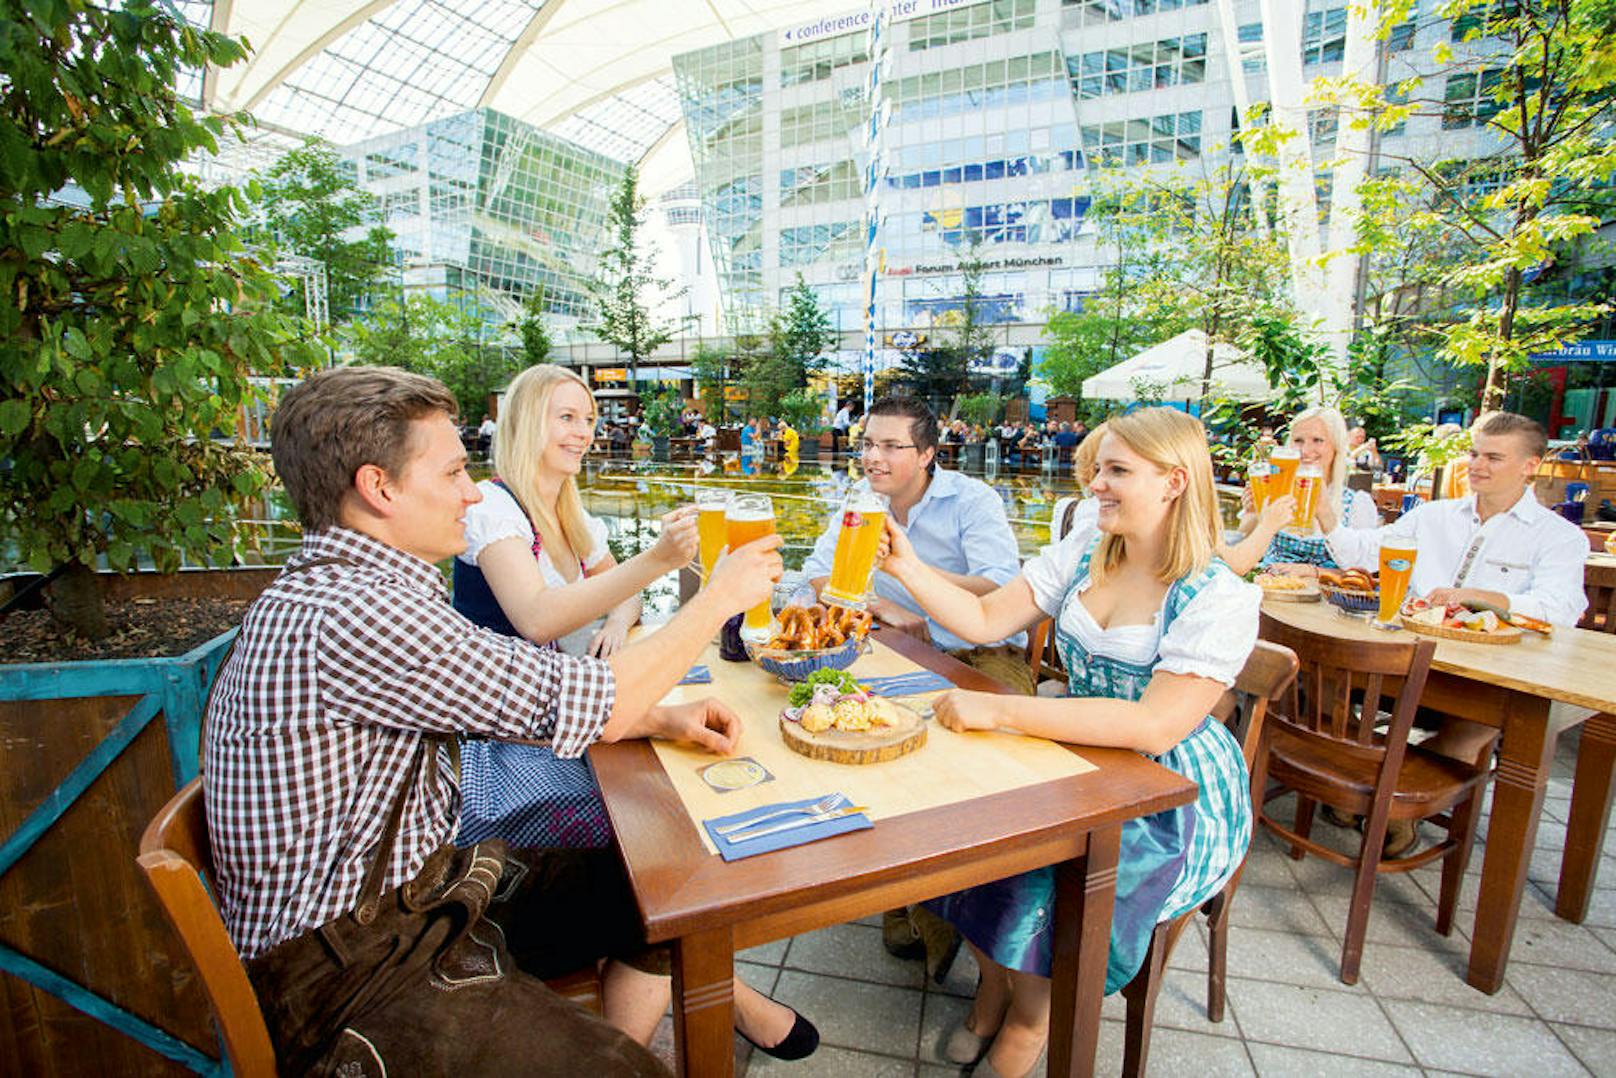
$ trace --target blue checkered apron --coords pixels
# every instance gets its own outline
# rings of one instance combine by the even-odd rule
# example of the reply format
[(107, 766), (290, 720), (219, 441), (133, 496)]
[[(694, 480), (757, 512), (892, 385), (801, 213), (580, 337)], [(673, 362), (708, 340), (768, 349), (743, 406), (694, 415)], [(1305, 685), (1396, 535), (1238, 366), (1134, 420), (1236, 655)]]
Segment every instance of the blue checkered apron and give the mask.
[[(1259, 563), (1259, 568), (1279, 563), (1311, 564), (1323, 568), (1338, 568), (1322, 535), (1300, 536), (1285, 529), (1276, 534)], [(1354, 491), (1344, 486), (1342, 493), (1342, 520), (1346, 520), (1351, 511)]]
[[(1177, 745), (1153, 760), (1199, 783), (1199, 797), (1192, 804), (1123, 823), (1105, 993), (1115, 993), (1132, 979), (1142, 962), (1155, 926), (1197, 907), (1218, 892), (1243, 860), (1252, 830), (1249, 777), (1239, 745), (1223, 724), (1208, 717)], [(1010, 968), (1048, 976), (1051, 970), (1054, 869), (1045, 868), (953, 894), (928, 903), (995, 961)], [(1069, 672), (1069, 695), (1138, 700), (1154, 674), (1154, 666), (1128, 663), (1091, 653), (1061, 627), (1063, 618), (1056, 616), (1057, 645)], [(1169, 624), (1218, 573), (1230, 571), (1219, 561), (1197, 576), (1174, 583), (1166, 601), (1160, 629), (1164, 635)], [(1061, 613), (1077, 597), (1099, 537), (1084, 555), (1061, 603)]]

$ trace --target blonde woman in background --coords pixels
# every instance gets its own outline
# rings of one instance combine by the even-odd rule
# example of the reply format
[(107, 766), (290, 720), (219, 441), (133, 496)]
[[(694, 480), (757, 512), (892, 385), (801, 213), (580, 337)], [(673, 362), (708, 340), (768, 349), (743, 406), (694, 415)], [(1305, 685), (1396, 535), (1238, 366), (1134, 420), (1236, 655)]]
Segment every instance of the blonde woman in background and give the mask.
[[(1317, 466), (1323, 474), (1324, 485), (1318, 504), (1332, 506), (1348, 528), (1378, 528), (1379, 515), (1371, 494), (1350, 489), (1345, 482), (1351, 463), (1348, 431), (1341, 413), (1333, 407), (1314, 407), (1296, 414), (1290, 425), (1288, 443), (1299, 451), (1301, 466)], [(1260, 516), (1254, 512), (1248, 488), (1242, 495), (1243, 508), (1239, 529), (1248, 537), (1236, 547), (1242, 554), (1230, 562), (1237, 571), (1244, 571), (1246, 554), (1262, 551), (1256, 565), (1315, 576), (1319, 568), (1336, 568), (1316, 515), (1306, 535), (1285, 529), (1290, 519), (1289, 502), (1282, 513), (1271, 503)]]
[[(1029, 561), (1012, 581), (981, 597), (957, 586), (921, 562), (901, 529), (888, 519), (885, 571), (896, 577), (933, 618), (966, 640), (997, 640), (1051, 616), (1070, 681), (1067, 698), (1013, 697), (955, 690), (938, 698), (935, 714), (944, 725), (959, 731), (1007, 727), (1063, 742), (1126, 748), (1145, 754), (1199, 783), (1200, 795), (1194, 804), (1124, 823), (1106, 991), (1115, 993), (1136, 974), (1156, 924), (1202, 904), (1224, 884), (1242, 860), (1252, 832), (1249, 780), (1238, 742), (1209, 712), (1239, 673), (1256, 640), (1260, 590), (1242, 581), (1216, 556), (1220, 529), (1208, 447), (1202, 424), (1182, 412), (1158, 406), (1112, 419), (1090, 438), (1098, 442), (1091, 486), (1098, 514)], [(1048, 1034), (1054, 869), (1046, 868), (944, 897), (928, 904), (960, 929), (978, 960), (982, 976), (970, 1014), (943, 1045), (948, 1059), (965, 1064), (982, 1057), (976, 1076), (1023, 1075), (1035, 1070)]]
[[(495, 439), (495, 477), (478, 484), (483, 498), (465, 512), (466, 551), (454, 559), (454, 607), (473, 622), (497, 632), (557, 647), (568, 654), (604, 658), (618, 652), (641, 611), (640, 592), (654, 580), (691, 562), (697, 551), (695, 507), (683, 507), (664, 516), (656, 544), (620, 565), (608, 548), (604, 524), (584, 511), (575, 479), (595, 437), (596, 409), (588, 385), (572, 371), (545, 363), (519, 373), (505, 394)], [(611, 827), (589, 766), (583, 758), (561, 759), (547, 747), (470, 739), (462, 746), (462, 818), (457, 840), (462, 846), (494, 837), (523, 848), (598, 848), (611, 844)], [(665, 953), (608, 965), (604, 993), (606, 1019), (643, 1043), (648, 1041), (670, 998)], [(800, 1058), (812, 1052), (819, 1037), (810, 1022), (738, 981), (734, 985), (737, 1027), (765, 1052), (783, 1058)]]

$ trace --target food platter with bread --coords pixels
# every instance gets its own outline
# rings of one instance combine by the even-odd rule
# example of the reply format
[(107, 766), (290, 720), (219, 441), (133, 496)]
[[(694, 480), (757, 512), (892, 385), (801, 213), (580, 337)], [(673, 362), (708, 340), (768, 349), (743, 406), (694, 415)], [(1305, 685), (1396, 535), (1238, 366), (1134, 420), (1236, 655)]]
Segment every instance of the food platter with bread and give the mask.
[(850, 674), (828, 669), (793, 687), (786, 707), (780, 714), (779, 725), (783, 743), (793, 751), (811, 758), (846, 764), (869, 764), (895, 759), (921, 748), (926, 740), (925, 722), (918, 713), (902, 704), (870, 693)]
[(1261, 588), (1265, 598), (1290, 602), (1315, 602), (1321, 599), (1322, 593), (1318, 585), (1311, 580), (1304, 577), (1280, 573), (1260, 572), (1253, 577), (1252, 582)]
[(761, 645), (747, 644), (748, 653), (761, 668), (786, 682), (802, 682), (813, 672), (823, 669), (841, 670), (851, 665), (863, 652), (872, 621), (870, 612), (814, 604), (810, 607), (791, 606), (781, 610), (776, 619), (777, 632)]
[(1357, 614), (1366, 614), (1378, 610), (1379, 602), (1378, 584), (1374, 576), (1362, 569), (1351, 568), (1346, 570), (1321, 569), (1319, 573), (1319, 589), (1327, 600), (1345, 612)]

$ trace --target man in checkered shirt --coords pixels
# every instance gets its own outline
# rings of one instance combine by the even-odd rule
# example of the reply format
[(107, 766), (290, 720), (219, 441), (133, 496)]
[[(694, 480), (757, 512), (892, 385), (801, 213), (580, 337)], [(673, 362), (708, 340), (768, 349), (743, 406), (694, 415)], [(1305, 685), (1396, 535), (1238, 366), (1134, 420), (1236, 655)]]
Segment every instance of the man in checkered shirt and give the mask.
[[(330, 1050), (310, 1042), (321, 1016), (290, 1017), (278, 999), (263, 999), (270, 967), (320, 934), (326, 951), (343, 949), (334, 933), (364, 933), (352, 920), (377, 849), (396, 831), (378, 890), (389, 892), (414, 879), (456, 833), (460, 801), (450, 743), (455, 735), (549, 740), (558, 756), (578, 756), (594, 741), (653, 736), (694, 742), (720, 754), (732, 750), (741, 732), (738, 717), (716, 699), (672, 707), (657, 705), (730, 616), (768, 598), (782, 567), (774, 535), (734, 551), (666, 628), (605, 661), (571, 657), (477, 627), (452, 609), (438, 563), (464, 550), (463, 515), (481, 496), (467, 472), (451, 394), (434, 380), (389, 368), (348, 367), (322, 372), (291, 390), (279, 405), (273, 427), (274, 464), (305, 526), (302, 550), (248, 611), (235, 650), (219, 672), (205, 723), (204, 789), (219, 900), (227, 928), (254, 977), (281, 1056)], [(521, 921), (561, 961), (598, 957), (635, 918), (625, 882), (593, 878), (548, 907), (543, 893), (554, 874), (545, 869)], [(559, 1069), (596, 1065), (575, 1039), (598, 1042), (605, 1073), (640, 1073), (652, 1057), (599, 1021), (555, 1011), (539, 1016), (518, 1008), (524, 1024), (552, 1020)], [(478, 1009), (497, 1027), (469, 1031), (468, 1053), (435, 1058), (498, 1071), (481, 1045), (523, 1032), (498, 1029), (497, 1005)], [(350, 1039), (349, 1054), (382, 1063), (384, 1034), (355, 1021), (320, 1035)], [(426, 1070), (448, 1030), (391, 1056)], [(536, 1074), (545, 1064), (529, 1055), (513, 1068)], [(320, 998), (324, 981), (315, 976), (309, 998)]]

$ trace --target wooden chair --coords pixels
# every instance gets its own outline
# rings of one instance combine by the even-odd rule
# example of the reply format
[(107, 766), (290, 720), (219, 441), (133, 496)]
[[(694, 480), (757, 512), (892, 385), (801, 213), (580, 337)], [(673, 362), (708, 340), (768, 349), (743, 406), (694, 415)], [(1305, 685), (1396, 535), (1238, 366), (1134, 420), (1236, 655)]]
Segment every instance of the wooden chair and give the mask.
[(1585, 589), (1588, 601), (1588, 606), (1579, 622), (1579, 627), (1616, 634), (1616, 565), (1588, 564), (1585, 568)]
[[(169, 921), (194, 964), (211, 1007), (230, 1069), (239, 1078), (274, 1078), (276, 1071), (274, 1050), (251, 983), (212, 899), (215, 881), (200, 778), (193, 780), (176, 793), (146, 828), (140, 842), (138, 860)], [(545, 982), (557, 993), (600, 1014), (600, 980), (592, 967)]]
[[(1157, 926), (1138, 974), (1121, 990), (1126, 1004), (1123, 1075), (1138, 1076), (1146, 1072), (1154, 1008), (1168, 960), (1179, 937), (1197, 913), (1206, 913), (1210, 932), (1207, 995), (1207, 1019), (1221, 1023), (1225, 1012), (1227, 941), (1230, 907), (1244, 870), (1244, 861), (1223, 888), (1203, 906)], [(1256, 783), (1254, 764), (1270, 707), (1276, 706), (1295, 681), (1298, 657), (1286, 647), (1259, 640), (1237, 679), (1235, 687), (1224, 694), (1213, 714), (1227, 725), (1240, 742), (1247, 765), (1253, 774), (1253, 812), (1258, 811), (1261, 789)]]
[[(1267, 778), (1279, 784), (1277, 795), (1291, 789), (1298, 795), (1294, 823), (1287, 828), (1261, 809), (1259, 822), (1289, 843), (1295, 860), (1309, 852), (1354, 870), (1355, 876), (1342, 952), (1340, 980), (1356, 984), (1375, 884), (1379, 873), (1406, 872), (1442, 858), (1444, 863), (1435, 929), (1443, 936), (1450, 934), (1461, 883), (1473, 844), (1480, 801), (1488, 773), (1485, 766), (1461, 762), (1407, 743), (1435, 647), (1433, 640), (1406, 635), (1381, 642), (1348, 641), (1292, 627), (1263, 614), (1261, 638), (1293, 649), (1301, 664), (1293, 690), (1268, 718), (1254, 774), (1254, 789), (1265, 790)], [(1309, 838), (1316, 803), (1364, 817), (1363, 838), (1355, 855), (1342, 853)], [(1445, 828), (1445, 838), (1427, 849), (1387, 860), (1381, 851), (1390, 819), (1429, 820)], [(1391, 705), (1389, 724), (1381, 731), (1383, 701)]]

